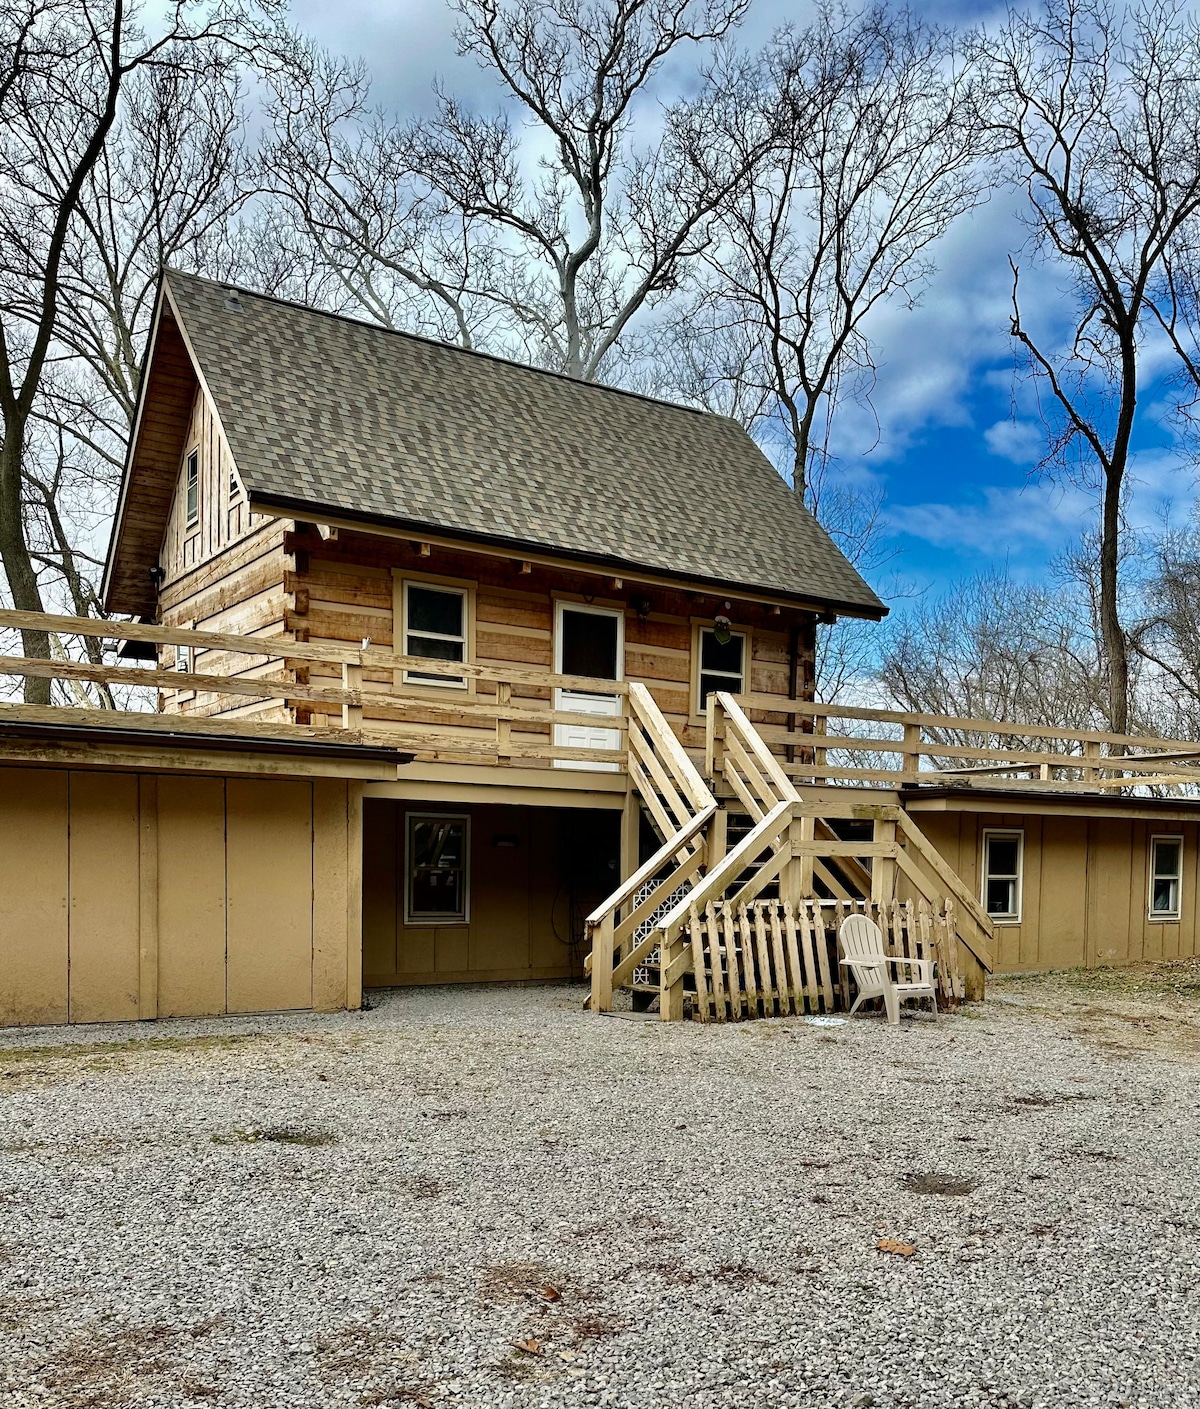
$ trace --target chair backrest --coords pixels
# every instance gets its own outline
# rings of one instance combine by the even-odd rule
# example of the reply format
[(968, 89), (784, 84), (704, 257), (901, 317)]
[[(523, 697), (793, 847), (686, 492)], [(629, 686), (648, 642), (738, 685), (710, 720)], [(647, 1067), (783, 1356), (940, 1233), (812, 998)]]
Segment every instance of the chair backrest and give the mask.
[(882, 932), (877, 924), (864, 914), (853, 914), (844, 920), (839, 931), (839, 937), (845, 956), (849, 960), (859, 960), (864, 962), (877, 961), (884, 957), (884, 944)]

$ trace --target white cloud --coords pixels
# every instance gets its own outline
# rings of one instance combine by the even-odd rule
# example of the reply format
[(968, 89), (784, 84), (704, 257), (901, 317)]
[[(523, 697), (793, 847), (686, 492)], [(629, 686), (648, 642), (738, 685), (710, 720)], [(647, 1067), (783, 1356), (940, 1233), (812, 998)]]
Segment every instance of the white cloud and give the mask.
[(886, 516), (891, 531), (961, 553), (978, 553), (990, 560), (1011, 556), (1018, 557), (1031, 550), (1043, 555), (1073, 540), (1095, 521), (1096, 499), (1091, 492), (1073, 487), (1040, 482), (1018, 487), (982, 486), (959, 504), (931, 503), (892, 506)]
[(1045, 428), (1034, 422), (1012, 419), (996, 422), (984, 432), (984, 441), (992, 454), (1018, 465), (1035, 465), (1043, 453), (1046, 442)]

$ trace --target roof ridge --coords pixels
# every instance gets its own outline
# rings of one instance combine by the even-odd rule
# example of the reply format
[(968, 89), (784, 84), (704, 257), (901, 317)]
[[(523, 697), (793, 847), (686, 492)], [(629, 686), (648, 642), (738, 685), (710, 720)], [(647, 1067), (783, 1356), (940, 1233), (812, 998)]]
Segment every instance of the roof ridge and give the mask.
[(163, 271), (166, 278), (180, 278), (206, 284), (214, 288), (248, 296), (269, 303), (419, 343), (443, 350), (484, 359), (520, 371), (558, 379), (577, 387), (625, 396), (654, 405), (709, 418), (715, 421), (730, 421), (740, 426), (736, 419), (701, 407), (691, 406), (627, 388), (573, 376), (567, 373), (522, 362), (480, 349), (463, 347), (437, 338), (393, 328), (369, 320), (327, 310), (256, 290), (228, 281), (216, 279), (167, 266)]

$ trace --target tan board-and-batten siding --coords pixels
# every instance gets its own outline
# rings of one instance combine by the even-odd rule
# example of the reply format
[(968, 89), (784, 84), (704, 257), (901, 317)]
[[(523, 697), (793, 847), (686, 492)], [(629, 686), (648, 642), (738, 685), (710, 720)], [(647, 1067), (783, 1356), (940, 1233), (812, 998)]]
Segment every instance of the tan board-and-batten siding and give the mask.
[(361, 999), (361, 784), (330, 778), (203, 777), (80, 768), (0, 767), (0, 1025), (106, 1022), (173, 1016), (357, 1007)]
[[(971, 890), (980, 895), (983, 833), (988, 830), (1020, 831), (1024, 837), (1020, 922), (1000, 920), (995, 923), (996, 969), (1003, 971), (1037, 970), (1108, 966), (1170, 959), (1200, 953), (1198, 942), (1200, 823), (1163, 803), (1161, 816), (1081, 815), (1087, 804), (1075, 800), (1073, 816), (1067, 805), (1031, 804), (1019, 810), (985, 811), (947, 805), (945, 810), (919, 809), (920, 827)], [(1151, 836), (1180, 836), (1184, 842), (1179, 920), (1149, 918), (1149, 857)], [(1137, 809), (1137, 800), (1130, 800), (1129, 811)]]

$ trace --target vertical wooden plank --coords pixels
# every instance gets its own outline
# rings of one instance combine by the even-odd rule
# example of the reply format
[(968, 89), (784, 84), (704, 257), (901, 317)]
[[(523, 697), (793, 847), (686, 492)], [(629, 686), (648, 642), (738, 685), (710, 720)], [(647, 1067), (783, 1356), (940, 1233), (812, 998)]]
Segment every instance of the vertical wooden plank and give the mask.
[(348, 781), (346, 796), (346, 947), (345, 1006), (353, 1011), (361, 1008), (363, 992), (363, 935), (364, 785), (357, 781)]
[(735, 919), (731, 913), (730, 924), (736, 923), (740, 940), (741, 962), (745, 986), (748, 1017), (753, 1018), (758, 1016), (759, 985), (756, 970), (754, 950), (749, 924), (744, 905)]
[[(775, 1010), (774, 1006), (778, 999), (778, 985), (772, 976), (772, 969), (767, 942), (762, 904), (756, 904), (753, 908), (753, 919), (755, 938), (755, 945), (759, 974), (759, 985), (763, 998), (764, 1017), (773, 1016)], [(750, 917), (747, 910), (747, 922)]]
[(741, 1020), (744, 997), (744, 987), (741, 964), (738, 957), (736, 928), (731, 909), (725, 901), (719, 901), (716, 907), (716, 912), (723, 936), (731, 1013), (733, 1020)]
[(1129, 900), (1132, 877), (1131, 839), (1132, 821), (1126, 818), (1093, 818), (1088, 821), (1088, 929), (1086, 962), (1089, 967), (1109, 965), (1122, 962), (1128, 950), (1128, 930)]
[(0, 768), (0, 1025), (66, 1023), (68, 1016), (68, 776), (65, 770)]
[(160, 1016), (218, 1015), (226, 1010), (226, 877), (225, 784), (222, 778), (166, 776), (157, 779), (158, 957), (158, 1012)]
[(72, 770), (69, 783), (70, 800), (69, 1021), (94, 1022), (137, 1019), (139, 1012), (140, 952), (139, 931), (140, 917), (138, 787), (137, 775)]
[(710, 1015), (710, 991), (706, 976), (706, 968), (704, 938), (702, 932), (702, 922), (695, 906), (690, 907), (689, 934), (692, 953), (696, 988), (695, 1011), (701, 1023), (708, 1023)]
[[(609, 910), (592, 932), (591, 1000), (590, 1005), (593, 1012), (611, 1012), (613, 1003), (614, 935), (615, 928), (613, 911)], [(660, 958), (665, 962), (665, 953)]]
[[(819, 1010), (819, 984), (817, 974), (812, 932), (814, 911), (817, 925), (821, 926), (819, 902), (807, 899), (801, 906), (798, 914), (806, 1007), (808, 1011), (814, 1013)], [(819, 931), (819, 941), (824, 944), (823, 926)]]
[(362, 806), (361, 866), (362, 870), (361, 912), (362, 938), (361, 968), (367, 984), (388, 985), (397, 982), (400, 976), (398, 944), (400, 930), (399, 875), (402, 865), (403, 843), (398, 831), (403, 822), (399, 803), (384, 799), (365, 799)]
[(785, 903), (782, 908), (782, 920), (785, 948), (790, 978), (789, 987), (792, 998), (793, 1010), (796, 1014), (802, 1014), (804, 1010), (804, 979), (797, 940), (795, 911), (791, 905)]
[[(814, 904), (813, 910), (815, 923), (815, 939), (820, 980), (820, 990), (825, 1012), (831, 1012), (834, 1008), (834, 991), (830, 961), (830, 940), (826, 930), (824, 907)], [(840, 960), (840, 947), (836, 938), (843, 912), (843, 907), (840, 901), (833, 912), (834, 928), (833, 948), (835, 958)]]
[(312, 1006), (313, 927), (313, 788), (309, 781), (230, 778), (227, 783), (227, 859), (228, 1011), (247, 1012), (306, 1009)]
[(139, 775), (139, 1018), (152, 1019), (158, 1016), (159, 939), (158, 796), (158, 779), (153, 775)]
[(348, 967), (348, 941), (347, 864), (348, 860), (346, 783), (343, 779), (313, 779), (313, 876), (311, 921), (313, 940), (312, 963), (312, 1005), (315, 1010), (330, 1011), (346, 1006)]
[(772, 948), (781, 1015), (787, 1015), (791, 1010), (791, 995), (778, 904), (768, 902), (767, 906)]
[(705, 927), (711, 966), (711, 981), (715, 1020), (719, 1022), (725, 1022), (727, 1017), (724, 979), (720, 949), (720, 945), (713, 904), (708, 902), (705, 912)]
[(1090, 900), (1088, 878), (1091, 862), (1088, 846), (1088, 821), (1084, 818), (1061, 816), (1045, 816), (1042, 830), (1042, 867), (1037, 947), (1037, 966), (1041, 968), (1065, 968), (1085, 965), (1087, 944), (1087, 911)]

